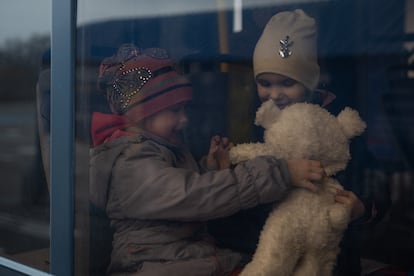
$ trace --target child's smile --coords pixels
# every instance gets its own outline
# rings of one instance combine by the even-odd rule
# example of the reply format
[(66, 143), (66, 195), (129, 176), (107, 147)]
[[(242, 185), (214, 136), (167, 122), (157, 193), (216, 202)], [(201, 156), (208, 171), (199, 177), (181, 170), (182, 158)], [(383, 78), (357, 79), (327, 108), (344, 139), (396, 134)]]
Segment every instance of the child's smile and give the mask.
[(256, 81), (258, 93), (259, 97), (262, 102), (266, 101), (270, 99), (281, 109), (282, 109), (294, 103), (298, 102), (302, 102), (306, 100), (307, 89), (301, 83), (290, 78), (279, 74), (273, 73), (264, 73), (257, 76)]

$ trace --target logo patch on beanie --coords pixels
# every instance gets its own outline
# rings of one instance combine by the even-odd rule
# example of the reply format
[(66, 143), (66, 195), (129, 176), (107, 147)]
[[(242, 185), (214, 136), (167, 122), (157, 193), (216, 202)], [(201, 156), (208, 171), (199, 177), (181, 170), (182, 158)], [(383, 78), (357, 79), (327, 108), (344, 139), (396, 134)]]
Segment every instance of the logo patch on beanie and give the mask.
[(292, 52), (290, 48), (293, 44), (293, 41), (290, 41), (290, 37), (288, 36), (285, 37), (287, 38), (280, 40), (280, 46), (279, 55), (283, 58), (287, 58), (292, 55)]

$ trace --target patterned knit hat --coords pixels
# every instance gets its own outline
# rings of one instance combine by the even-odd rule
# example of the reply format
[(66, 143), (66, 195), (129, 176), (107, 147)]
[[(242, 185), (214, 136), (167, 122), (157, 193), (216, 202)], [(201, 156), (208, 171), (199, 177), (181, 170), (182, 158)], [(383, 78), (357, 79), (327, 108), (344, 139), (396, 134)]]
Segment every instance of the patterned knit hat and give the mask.
[(317, 59), (317, 37), (315, 20), (303, 12), (305, 11), (299, 10), (278, 13), (271, 18), (265, 27), (263, 32), (256, 45), (253, 56), (254, 77), (262, 73), (275, 73), (283, 75), (298, 81), (311, 91), (315, 89), (319, 81), (320, 71)]
[(117, 114), (127, 116), (132, 122), (137, 122), (171, 106), (192, 100), (192, 89), (191, 84), (187, 78), (179, 74), (176, 70), (175, 61), (171, 59), (165, 49), (153, 48), (142, 50), (131, 44), (126, 44), (121, 46), (115, 55), (105, 59), (101, 63), (99, 71), (98, 86), (105, 94), (112, 111)]

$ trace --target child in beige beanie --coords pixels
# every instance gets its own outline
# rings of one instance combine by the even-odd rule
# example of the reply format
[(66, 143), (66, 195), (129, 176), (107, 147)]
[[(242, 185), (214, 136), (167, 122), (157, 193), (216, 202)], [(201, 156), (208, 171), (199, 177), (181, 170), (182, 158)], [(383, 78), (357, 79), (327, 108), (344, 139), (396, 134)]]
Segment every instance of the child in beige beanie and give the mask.
[[(296, 10), (294, 11), (286, 11), (275, 14), (267, 23), (256, 45), (253, 56), (253, 67), (257, 88), (258, 95), (262, 103), (270, 99), (281, 109), (298, 102), (306, 102), (317, 103), (324, 106), (331, 102), (335, 97), (332, 93), (317, 88), (320, 80), (320, 68), (318, 63), (317, 48), (317, 27), (315, 19), (306, 14), (303, 10)], [(347, 205), (351, 210), (351, 217), (355, 221), (370, 212), (354, 192), (349, 190), (343, 190), (336, 195), (335, 200), (340, 203)]]
[(261, 101), (272, 99), (278, 107), (282, 109), (287, 106), (293, 103), (307, 101), (309, 102), (314, 101), (316, 95), (321, 98), (320, 103), (324, 105), (328, 103), (334, 98), (333, 94), (322, 91), (316, 89), (319, 82), (320, 70), (317, 59), (317, 33), (315, 20), (309, 16), (302, 10), (279, 12), (271, 18), (265, 27), (263, 32), (256, 45), (253, 56), (254, 76), (256, 80), (258, 92)]
[[(292, 12), (288, 11), (278, 13), (271, 18), (265, 27), (263, 32), (256, 45), (253, 56), (254, 75), (256, 79), (258, 94), (262, 102), (272, 100), (281, 109), (298, 102), (312, 102), (319, 81), (320, 69), (317, 60), (317, 36), (315, 20), (309, 16), (302, 10), (299, 9)], [(352, 218), (356, 219), (364, 214), (364, 205), (352, 191), (346, 191), (346, 194), (342, 194), (336, 198), (337, 200), (352, 207)], [(324, 100), (326, 105), (326, 101), (327, 96)]]

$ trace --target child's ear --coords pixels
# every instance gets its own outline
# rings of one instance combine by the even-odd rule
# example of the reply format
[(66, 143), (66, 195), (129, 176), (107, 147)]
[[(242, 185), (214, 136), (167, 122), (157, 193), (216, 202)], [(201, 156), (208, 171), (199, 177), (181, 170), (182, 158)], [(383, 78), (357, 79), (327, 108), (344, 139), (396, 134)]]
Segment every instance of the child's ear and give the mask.
[(276, 121), (279, 116), (281, 111), (272, 100), (267, 100), (269, 101), (264, 102), (259, 108), (256, 113), (256, 117), (255, 124), (263, 127), (266, 129), (274, 122)]

